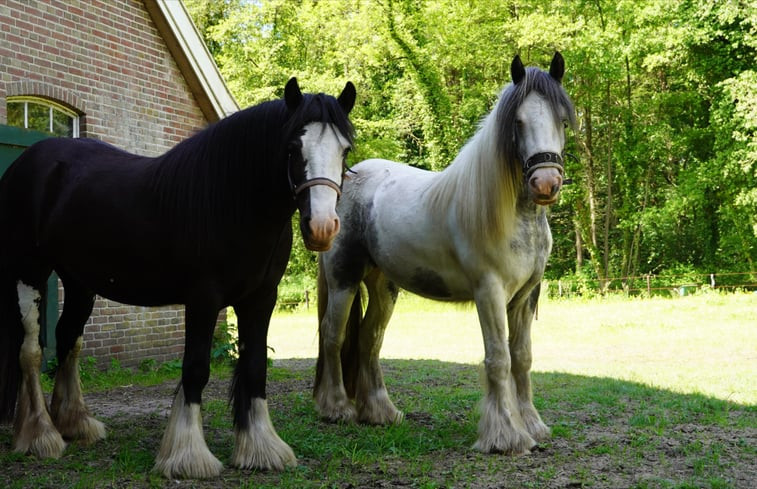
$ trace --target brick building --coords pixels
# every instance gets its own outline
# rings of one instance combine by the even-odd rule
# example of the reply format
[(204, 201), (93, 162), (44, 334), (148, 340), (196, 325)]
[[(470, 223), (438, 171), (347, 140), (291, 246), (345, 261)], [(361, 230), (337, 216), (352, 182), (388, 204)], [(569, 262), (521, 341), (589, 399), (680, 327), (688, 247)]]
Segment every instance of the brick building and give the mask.
[[(31, 143), (52, 133), (59, 136), (96, 138), (138, 154), (153, 156), (161, 154), (202, 127), (238, 109), (181, 2), (177, 0), (3, 0), (0, 4), (0, 173)], [(126, 306), (99, 297), (85, 330), (84, 357), (93, 355), (102, 366), (115, 358), (124, 366), (133, 366), (148, 358), (161, 362), (176, 358), (183, 350), (183, 307), (150, 308)], [(54, 345), (53, 327), (62, 297), (56, 296), (57, 282), (53, 277), (48, 294), (47, 325), (44, 336), (48, 352)]]

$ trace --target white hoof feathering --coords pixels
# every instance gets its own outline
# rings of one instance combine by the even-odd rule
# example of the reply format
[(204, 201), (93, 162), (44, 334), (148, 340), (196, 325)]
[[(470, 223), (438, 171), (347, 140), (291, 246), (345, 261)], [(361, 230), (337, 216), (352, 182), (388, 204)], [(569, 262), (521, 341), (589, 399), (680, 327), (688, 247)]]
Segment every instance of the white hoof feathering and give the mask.
[(535, 408), (529, 404), (521, 408), (521, 414), (526, 430), (535, 441), (540, 442), (548, 440), (551, 435), (551, 429), (543, 422)]
[(90, 444), (107, 437), (104, 424), (91, 416), (82, 396), (78, 366), (79, 353), (82, 346), (83, 338), (79, 337), (64, 363), (60, 367), (56, 375), (50, 410), (55, 425), (63, 437), (70, 440), (77, 440), (85, 444)]
[(167, 427), (163, 437), (154, 470), (169, 478), (186, 478), (199, 479), (217, 477), (224, 466), (209, 450), (204, 439), (200, 409), (200, 405), (195, 403), (186, 404), (184, 399), (183, 388), (180, 388), (173, 402), (172, 408)]
[(358, 396), (357, 408), (358, 412), (358, 420), (362, 423), (377, 425), (382, 425), (401, 424), (404, 419), (404, 413), (396, 408), (390, 399), (387, 391), (384, 387), (375, 390), (368, 394)]
[(509, 455), (515, 455), (528, 454), (536, 445), (534, 439), (527, 433), (519, 415), (512, 416), (510, 410), (489, 398), (482, 403), (482, 413), (478, 431), (478, 439), (473, 448), (486, 453), (503, 453)]
[(357, 411), (355, 407), (345, 395), (338, 397), (320, 393), (316, 395), (316, 407), (321, 418), (329, 422), (338, 423), (348, 423), (355, 422), (357, 418)]
[(270, 420), (266, 399), (254, 398), (248, 415), (247, 426), (245, 430), (235, 429), (236, 439), (231, 461), (233, 466), (245, 469), (275, 470), (279, 471), (291, 466), (296, 466), (297, 460), (292, 450), (277, 434)]
[(66, 444), (62, 437), (55, 427), (45, 411), (44, 416), (23, 414), (24, 422), (17, 424), (14, 437), (13, 446), (14, 451), (20, 453), (33, 455), (39, 458), (58, 458), (63, 454)]
[(18, 401), (14, 425), (13, 448), (15, 452), (28, 453), (41, 458), (59, 458), (67, 445), (51, 420), (39, 379), (42, 354), (38, 339), (40, 329), (38, 308), (41, 297), (39, 291), (19, 281), (17, 287), (19, 309), (25, 334), (19, 355), (19, 363), (22, 377), (18, 395)]

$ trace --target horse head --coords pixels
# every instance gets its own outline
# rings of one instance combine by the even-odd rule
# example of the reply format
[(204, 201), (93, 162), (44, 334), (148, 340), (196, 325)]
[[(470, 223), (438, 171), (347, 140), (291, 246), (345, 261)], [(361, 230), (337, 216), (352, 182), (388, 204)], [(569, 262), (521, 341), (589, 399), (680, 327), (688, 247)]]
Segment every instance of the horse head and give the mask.
[(550, 205), (557, 201), (565, 176), (563, 160), (566, 128), (574, 124), (575, 117), (573, 107), (561, 84), (565, 69), (563, 57), (557, 51), (552, 60), (548, 74), (535, 68), (525, 68), (517, 54), (511, 63), (511, 73), (514, 89), (513, 93), (518, 99), (518, 103), (513, 106), (512, 123), (512, 135), (514, 158), (520, 161), (525, 181), (525, 186), (532, 201), (539, 205)]
[(336, 205), (341, 193), (341, 185), (344, 175), (346, 157), (352, 145), (353, 131), (348, 115), (354, 105), (356, 94), (354, 85), (349, 81), (337, 98), (322, 94), (302, 94), (296, 79), (292, 77), (286, 85), (284, 99), (291, 115), (289, 124), (297, 128), (288, 144), (287, 170), (291, 192), (300, 213), (300, 228), (306, 248), (315, 251), (324, 251), (329, 249), (333, 240), (340, 228), (340, 221), (336, 211)]

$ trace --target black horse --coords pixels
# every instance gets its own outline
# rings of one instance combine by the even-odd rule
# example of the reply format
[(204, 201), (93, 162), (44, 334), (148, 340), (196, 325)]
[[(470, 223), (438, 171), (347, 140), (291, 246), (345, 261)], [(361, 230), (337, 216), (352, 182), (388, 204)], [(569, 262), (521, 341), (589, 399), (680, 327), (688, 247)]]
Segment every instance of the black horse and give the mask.
[[(60, 457), (69, 438), (92, 442), (105, 437), (104, 425), (91, 416), (82, 398), (77, 364), (84, 325), (92, 310), (95, 294), (125, 303), (147, 306), (182, 304), (186, 306), (185, 350), (181, 378), (155, 468), (168, 477), (209, 477), (219, 474), (222, 466), (205, 445), (200, 414), (201, 393), (208, 380), (212, 334), (220, 309), (232, 305), (238, 317), (239, 355), (231, 390), (236, 439), (231, 464), (244, 468), (279, 469), (297, 462), (291, 448), (277, 436), (269, 418), (266, 400), (266, 337), (279, 283), (287, 264), (292, 242), (291, 216), (299, 208), (303, 240), (309, 249), (326, 251), (340, 228), (335, 209), (343, 178), (344, 158), (352, 143), (353, 129), (347, 116), (355, 102), (355, 88), (349, 81), (340, 96), (302, 94), (295, 78), (286, 83), (284, 99), (268, 102), (243, 110), (214, 124), (156, 158), (139, 157), (98, 141), (82, 139), (49, 139), (33, 145), (14, 162), (0, 182), (0, 421), (14, 418), (14, 450), (43, 457)], [(50, 272), (58, 273), (65, 290), (64, 308), (56, 328), (58, 368), (49, 412), (39, 382), (40, 361), (38, 304)]]

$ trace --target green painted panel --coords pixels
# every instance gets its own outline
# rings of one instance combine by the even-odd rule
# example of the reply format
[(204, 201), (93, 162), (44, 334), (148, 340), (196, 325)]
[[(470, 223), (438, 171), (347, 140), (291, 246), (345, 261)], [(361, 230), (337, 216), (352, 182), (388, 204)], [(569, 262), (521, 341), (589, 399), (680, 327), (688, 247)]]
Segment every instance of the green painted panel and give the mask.
[[(17, 157), (29, 146), (50, 136), (49, 134), (0, 124), (0, 177)], [(48, 280), (47, 291), (41, 315), (45, 324), (40, 333), (40, 338), (44, 347), (45, 359), (49, 360), (54, 357), (56, 344), (55, 337), (55, 326), (58, 316), (58, 278), (54, 272)]]
[(45, 133), (11, 126), (0, 125), (0, 175), (2, 175), (16, 158), (29, 146), (39, 141), (50, 137), (50, 135)]

